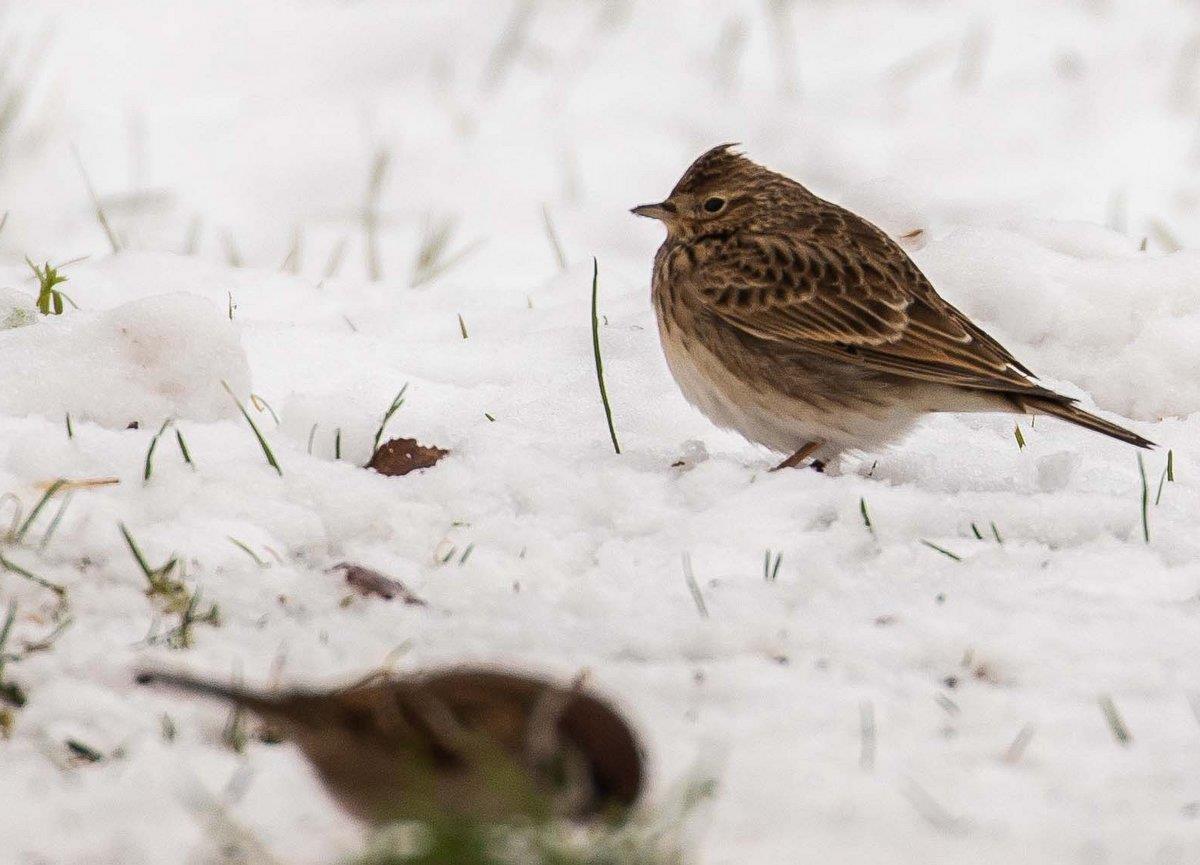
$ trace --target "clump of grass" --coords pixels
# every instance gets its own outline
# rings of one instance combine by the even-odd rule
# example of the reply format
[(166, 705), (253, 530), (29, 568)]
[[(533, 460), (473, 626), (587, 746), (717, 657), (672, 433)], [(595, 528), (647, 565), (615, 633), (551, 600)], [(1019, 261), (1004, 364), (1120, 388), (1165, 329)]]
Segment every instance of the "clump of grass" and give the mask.
[(643, 809), (618, 825), (600, 822), (584, 828), (557, 821), (537, 820), (521, 825), (495, 825), (448, 816), (401, 830), (388, 830), (376, 836), (366, 854), (352, 861), (352, 865), (530, 865), (682, 865), (687, 859), (684, 848), (685, 829), (695, 811), (714, 796), (717, 784), (712, 779), (698, 778), (671, 793), (669, 799), (651, 809)]
[(179, 611), (179, 623), (159, 638), (169, 647), (175, 649), (190, 649), (194, 643), (192, 629), (195, 624), (207, 624), (215, 627), (220, 625), (220, 615), (218, 605), (210, 604), (206, 610), (201, 608), (201, 592), (197, 590), (186, 597), (186, 602)]
[(178, 556), (173, 556), (161, 566), (155, 568), (150, 566), (141, 549), (124, 523), (119, 523), (118, 527), (148, 585), (147, 594), (151, 596), (161, 596), (172, 602), (176, 602), (182, 597), (187, 595), (186, 585), (172, 576), (179, 564)]
[(425, 284), (459, 264), (476, 251), (482, 244), (482, 240), (475, 240), (452, 253), (448, 251), (454, 236), (456, 223), (453, 219), (447, 218), (439, 221), (426, 223), (425, 229), (419, 244), (412, 268), (409, 286), (415, 288)]
[(228, 383), (222, 380), (221, 384), (229, 395), (252, 430), (264, 454), (269, 465), (282, 477), (283, 473), (281, 468), (264, 436), (242, 403), (233, 392)]
[(64, 292), (56, 287), (69, 280), (61, 274), (60, 270), (47, 262), (40, 267), (26, 257), (26, 263), (32, 271), (38, 283), (38, 295), (36, 301), (37, 308), (42, 315), (61, 315), (65, 309), (63, 301), (67, 301), (73, 308), (78, 309), (78, 305)]
[(764, 554), (763, 573), (764, 581), (769, 582), (776, 582), (782, 561), (782, 552), (775, 553), (773, 558), (771, 549), (767, 549)]
[(598, 293), (598, 260), (593, 257), (593, 273), (591, 303), (591, 326), (595, 365), (599, 389), (607, 424), (614, 450), (617, 454), (621, 452), (614, 424), (603, 372), (603, 367), (599, 336)]

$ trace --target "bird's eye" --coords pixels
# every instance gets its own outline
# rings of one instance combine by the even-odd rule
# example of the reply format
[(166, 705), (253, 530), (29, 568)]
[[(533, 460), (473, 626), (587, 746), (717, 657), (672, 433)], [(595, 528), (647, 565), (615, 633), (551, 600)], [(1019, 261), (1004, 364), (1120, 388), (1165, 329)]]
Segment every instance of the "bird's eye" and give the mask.
[(725, 205), (725, 199), (718, 197), (710, 197), (704, 202), (703, 207), (706, 212), (711, 213), (718, 213)]

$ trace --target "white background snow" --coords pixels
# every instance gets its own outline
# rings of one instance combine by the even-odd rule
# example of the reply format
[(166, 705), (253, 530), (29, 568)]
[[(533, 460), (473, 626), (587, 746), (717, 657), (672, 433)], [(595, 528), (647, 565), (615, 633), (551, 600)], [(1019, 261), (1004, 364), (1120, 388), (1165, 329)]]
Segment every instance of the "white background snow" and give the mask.
[[(402, 671), (456, 661), (501, 661), (567, 678), (582, 669), (636, 721), (652, 759), (651, 803), (698, 766), (720, 778), (720, 792), (694, 834), (693, 860), (704, 863), (1197, 863), (1200, 853), (1200, 665), (1200, 496), (1194, 445), (1200, 429), (1200, 254), (1186, 250), (1200, 235), (1200, 7), (1181, 0), (757, 2), (529, 2), (12, 0), (0, 6), (0, 91), (27, 97), (0, 129), (0, 322), (37, 291), (22, 258), (62, 263), (77, 311), (0, 333), (0, 489), (29, 509), (53, 479), (120, 478), (120, 484), (78, 490), (44, 549), (55, 499), (21, 542), (0, 547), (7, 560), (68, 588), (71, 623), (52, 646), (6, 666), (30, 698), (0, 745), (0, 860), (25, 865), (179, 863), (202, 855), (213, 796), (282, 863), (328, 863), (359, 848), (360, 830), (338, 813), (292, 748), (252, 742), (243, 756), (221, 747), (224, 708), (133, 686), (132, 670), (151, 661), (256, 683), (339, 683), (387, 663)], [(1150, 543), (1143, 541), (1140, 480), (1133, 449), (1051, 420), (1020, 424), (1027, 446), (1018, 450), (1011, 417), (934, 417), (898, 449), (849, 463), (840, 476), (765, 472), (776, 457), (710, 425), (680, 397), (662, 361), (648, 301), (649, 266), (661, 229), (626, 210), (663, 196), (698, 152), (726, 140), (900, 235), (925, 229), (910, 250), (937, 287), (1052, 384), (1163, 444), (1147, 457)], [(125, 523), (155, 565), (177, 553), (223, 624), (197, 625), (190, 650), (146, 645), (147, 634), (172, 624), (150, 599), (117, 524)], [(438, 467), (391, 479), (361, 469), (381, 415), (404, 382), (409, 394), (388, 431), (452, 450)], [(0, 573), (0, 607), (19, 606), (7, 652), (18, 654), (54, 629), (56, 596), (13, 573)], [(607, 380), (623, 454), (613, 454), (596, 389), (588, 311), (592, 255), (598, 258)], [(429, 607), (355, 597), (329, 567), (346, 560), (401, 578)], [(390, 159), (377, 199), (380, 280), (370, 281), (362, 220), (377, 154)], [(453, 225), (439, 274), (413, 288), (417, 250), (439, 225)], [(277, 476), (220, 383), (275, 410), (249, 408), (283, 466)], [(71, 150), (73, 145), (126, 249), (112, 256)], [(196, 463), (189, 469), (169, 431), (158, 444), (151, 481), (141, 479), (151, 435), (172, 416)], [(1133, 738), (1119, 745), (1099, 704), (1110, 697)], [(874, 766), (862, 766), (862, 713), (876, 720)], [(680, 564), (688, 553), (709, 615), (697, 612)], [(546, 207), (568, 260), (561, 271), (543, 223)], [(106, 755), (94, 765), (70, 757), (69, 738)], [(1153, 502), (1170, 447), (1178, 478)], [(1003, 758), (1024, 727), (1035, 733), (1017, 761)], [(776, 582), (763, 580), (765, 551), (783, 555)]]

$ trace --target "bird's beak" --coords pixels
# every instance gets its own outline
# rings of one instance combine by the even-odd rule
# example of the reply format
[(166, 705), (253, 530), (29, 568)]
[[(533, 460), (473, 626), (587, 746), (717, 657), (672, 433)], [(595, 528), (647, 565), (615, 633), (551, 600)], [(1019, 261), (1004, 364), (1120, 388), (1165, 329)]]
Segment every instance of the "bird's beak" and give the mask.
[(674, 216), (677, 212), (676, 206), (668, 202), (662, 202), (660, 203), (642, 205), (632, 208), (630, 212), (636, 215), (661, 220), (665, 220)]

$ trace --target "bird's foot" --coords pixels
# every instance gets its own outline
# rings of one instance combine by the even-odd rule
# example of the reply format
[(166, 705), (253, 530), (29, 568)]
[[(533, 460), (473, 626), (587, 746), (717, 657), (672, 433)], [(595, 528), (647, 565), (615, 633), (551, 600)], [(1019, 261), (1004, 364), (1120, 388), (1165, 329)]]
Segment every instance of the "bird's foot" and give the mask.
[[(769, 471), (773, 472), (789, 468), (797, 468), (821, 446), (821, 442), (809, 442)], [(823, 472), (826, 464), (820, 460), (813, 460), (810, 466), (819, 472)]]

